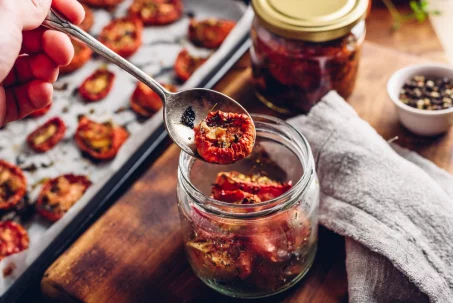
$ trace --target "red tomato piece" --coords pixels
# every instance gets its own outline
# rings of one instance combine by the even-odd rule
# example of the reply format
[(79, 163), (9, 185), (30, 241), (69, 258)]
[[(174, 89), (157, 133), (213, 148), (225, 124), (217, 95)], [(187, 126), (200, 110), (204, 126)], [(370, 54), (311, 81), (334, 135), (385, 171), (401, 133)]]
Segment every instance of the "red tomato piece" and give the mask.
[(95, 102), (100, 100), (106, 97), (112, 89), (115, 78), (115, 74), (106, 68), (99, 68), (92, 74), (87, 78), (84, 81), (79, 88), (79, 92), (82, 98), (90, 102)]
[(38, 213), (47, 220), (54, 222), (60, 219), (83, 195), (88, 188), (92, 183), (86, 176), (78, 176), (70, 174), (66, 174), (50, 180), (46, 181), (38, 197), (36, 207)]
[(286, 192), (292, 187), (291, 182), (283, 183), (272, 180), (266, 176), (256, 175), (249, 176), (233, 171), (231, 172), (220, 172), (217, 176), (216, 181), (216, 185), (221, 189), (228, 191), (241, 190), (255, 195), (263, 202), (280, 196)]
[(233, 163), (244, 158), (249, 155), (252, 151), (256, 136), (254, 124), (249, 116), (245, 114), (228, 113), (220, 111), (216, 111), (208, 114), (207, 118), (203, 120), (194, 128), (195, 134), (195, 142), (198, 152), (202, 158), (211, 163), (228, 164)]
[(61, 74), (65, 74), (70, 73), (78, 69), (84, 65), (91, 57), (92, 53), (92, 50), (87, 46), (81, 42), (78, 41), (74, 39), (71, 39), (74, 49), (74, 56), (71, 62), (66, 66), (60, 66), (59, 70)]
[(255, 204), (261, 202), (260, 198), (256, 195), (240, 190), (224, 190), (215, 184), (212, 188), (212, 197), (217, 200), (230, 203), (237, 204)]
[(195, 71), (197, 69), (209, 58), (197, 57), (190, 55), (187, 49), (183, 49), (178, 55), (174, 67), (174, 69), (177, 76), (181, 81), (187, 81), (190, 77)]
[(41, 109), (37, 110), (33, 112), (28, 115), (30, 117), (39, 117), (45, 115), (50, 109), (52, 105), (52, 103), (50, 103), (50, 104)]
[(8, 256), (21, 252), (29, 247), (29, 239), (27, 231), (19, 224), (12, 221), (6, 221), (4, 222), (0, 222), (0, 260), (1, 260)]
[(18, 204), (24, 196), (26, 192), (26, 179), (22, 171), (19, 167), (2, 160), (0, 160), (0, 210), (7, 210), (12, 208)]
[(49, 120), (44, 124), (39, 127), (34, 131), (27, 137), (27, 142), (31, 148), (37, 152), (45, 152), (51, 149), (60, 142), (63, 138), (65, 134), (66, 130), (66, 126), (63, 120), (57, 117), (56, 117)]
[(112, 7), (117, 5), (122, 2), (124, 1), (122, 0), (81, 0), (81, 2), (82, 2), (93, 7), (106, 8)]
[(81, 150), (94, 159), (101, 160), (108, 160), (113, 159), (129, 136), (126, 130), (122, 127), (109, 122), (99, 123), (92, 121), (85, 117), (81, 117), (75, 136), (75, 140)]
[(129, 14), (135, 17), (140, 18), (145, 25), (163, 25), (172, 23), (180, 19), (183, 13), (183, 2), (180, 0), (135, 0), (129, 8)]
[(81, 24), (78, 26), (85, 31), (89, 31), (93, 25), (94, 21), (94, 18), (92, 10), (87, 6), (83, 4), (82, 5), (85, 11), (85, 17)]
[(223, 42), (233, 28), (236, 24), (236, 22), (231, 20), (223, 20), (214, 18), (210, 18), (202, 21), (198, 21), (192, 18), (190, 21), (188, 33), (190, 41), (198, 46), (214, 49), (218, 48)]
[(141, 21), (137, 18), (126, 17), (113, 20), (103, 29), (98, 39), (106, 46), (121, 56), (128, 57), (135, 53), (138, 50), (142, 43), (142, 37), (143, 25)]
[[(146, 117), (150, 117), (162, 107), (162, 102), (159, 96), (150, 88), (142, 82), (138, 82), (136, 88), (131, 97), (130, 103), (131, 107), (135, 112), (141, 116)], [(177, 87), (171, 84), (162, 84), (165, 88), (171, 92), (177, 92)]]

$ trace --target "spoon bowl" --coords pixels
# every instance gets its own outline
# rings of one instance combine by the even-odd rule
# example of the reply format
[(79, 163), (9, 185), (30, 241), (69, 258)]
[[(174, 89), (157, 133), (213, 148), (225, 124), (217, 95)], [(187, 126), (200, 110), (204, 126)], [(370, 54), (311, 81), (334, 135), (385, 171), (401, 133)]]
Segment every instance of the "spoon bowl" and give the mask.
[(167, 90), (160, 84), (137, 67), (105, 46), (96, 39), (78, 27), (69, 22), (63, 17), (51, 9), (47, 17), (43, 23), (45, 27), (63, 32), (83, 42), (95, 52), (121, 68), (151, 88), (161, 98), (163, 105), (164, 122), (167, 130), (173, 141), (184, 151), (192, 156), (204, 161), (206, 161), (198, 155), (194, 140), (194, 133), (193, 129), (181, 123), (181, 119), (187, 108), (191, 106), (195, 114), (194, 126), (202, 120), (213, 110), (221, 110), (227, 112), (231, 112), (250, 115), (242, 106), (231, 98), (223, 94), (213, 90), (198, 88), (184, 90), (176, 93), (172, 93)]

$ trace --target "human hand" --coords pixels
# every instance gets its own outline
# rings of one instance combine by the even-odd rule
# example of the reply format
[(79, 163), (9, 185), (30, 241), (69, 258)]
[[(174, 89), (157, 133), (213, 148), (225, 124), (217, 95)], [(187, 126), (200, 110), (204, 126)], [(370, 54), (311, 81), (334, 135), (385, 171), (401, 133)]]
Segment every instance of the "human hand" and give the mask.
[(52, 83), (56, 81), (60, 67), (69, 64), (74, 54), (73, 48), (68, 36), (60, 32), (46, 29), (40, 26), (46, 17), (51, 6), (74, 24), (78, 24), (84, 19), (84, 8), (75, 0), (0, 0), (0, 127), (12, 121), (26, 117), (30, 113), (46, 106), (51, 102), (53, 90)]

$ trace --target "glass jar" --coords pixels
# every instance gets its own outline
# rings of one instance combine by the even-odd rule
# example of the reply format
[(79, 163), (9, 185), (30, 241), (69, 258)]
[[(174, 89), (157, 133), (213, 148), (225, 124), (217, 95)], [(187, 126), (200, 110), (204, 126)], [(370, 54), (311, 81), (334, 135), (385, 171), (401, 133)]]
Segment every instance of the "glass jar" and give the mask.
[[(342, 97), (347, 98), (352, 94), (358, 71), (360, 54), (366, 32), (364, 19), (368, 5), (368, 0), (334, 0), (313, 1), (285, 0), (252, 0), (256, 15), (252, 25), (251, 35), (252, 39), (251, 56), (253, 76), (257, 97), (265, 104), (278, 112), (287, 113), (305, 113), (325, 95), (332, 90), (336, 90)], [(286, 14), (284, 10), (290, 10), (294, 6), (299, 12)]]
[[(190, 265), (197, 276), (210, 287), (226, 295), (243, 298), (255, 298), (268, 296), (285, 290), (295, 284), (307, 273), (313, 262), (316, 250), (319, 196), (319, 185), (309, 144), (301, 134), (284, 121), (268, 116), (252, 115), (257, 130), (257, 138), (252, 155), (232, 165), (214, 165), (196, 159), (181, 151), (179, 163), (177, 193), (184, 245)], [(258, 204), (234, 204), (218, 201), (210, 197), (211, 186), (218, 173), (235, 171), (249, 175), (259, 173), (268, 177), (288, 184), (292, 183), (292, 187), (281, 196)]]

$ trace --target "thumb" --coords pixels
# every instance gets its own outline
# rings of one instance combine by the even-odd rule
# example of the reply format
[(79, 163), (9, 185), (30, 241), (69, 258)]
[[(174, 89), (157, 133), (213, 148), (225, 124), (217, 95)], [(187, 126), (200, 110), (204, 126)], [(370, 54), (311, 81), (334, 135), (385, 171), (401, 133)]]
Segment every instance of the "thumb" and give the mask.
[(5, 1), (12, 3), (16, 7), (12, 10), (18, 14), (16, 19), (19, 24), (22, 28), (22, 30), (31, 30), (36, 28), (40, 26), (46, 17), (50, 9), (53, 0), (16, 0), (14, 1)]

